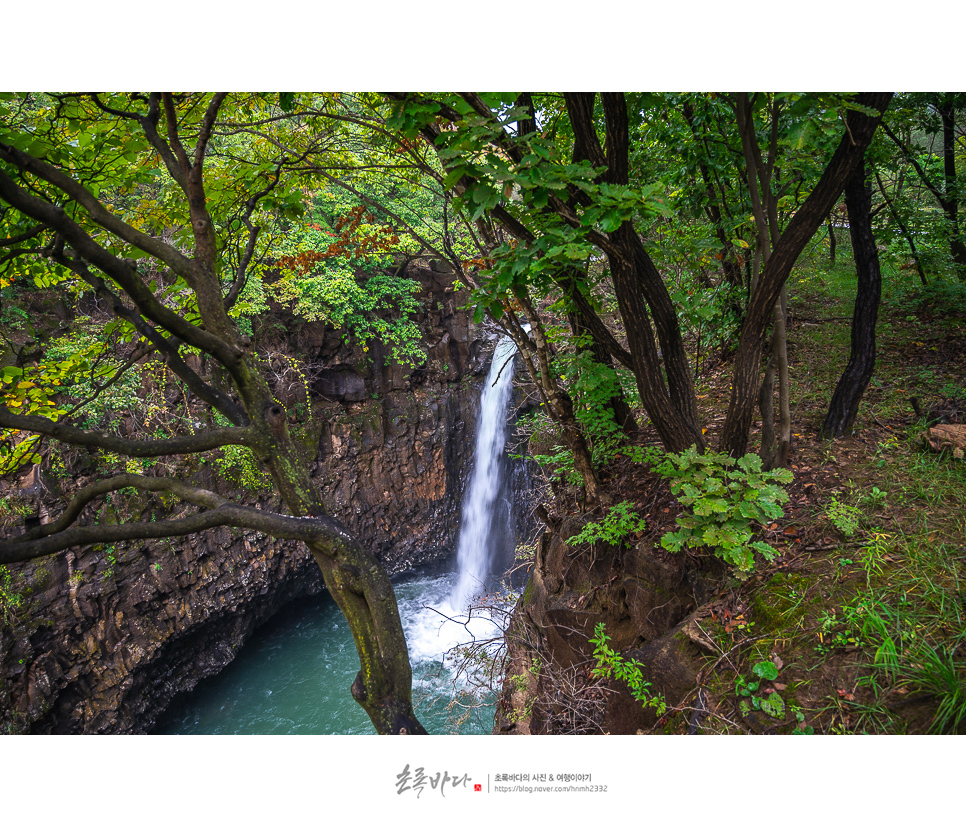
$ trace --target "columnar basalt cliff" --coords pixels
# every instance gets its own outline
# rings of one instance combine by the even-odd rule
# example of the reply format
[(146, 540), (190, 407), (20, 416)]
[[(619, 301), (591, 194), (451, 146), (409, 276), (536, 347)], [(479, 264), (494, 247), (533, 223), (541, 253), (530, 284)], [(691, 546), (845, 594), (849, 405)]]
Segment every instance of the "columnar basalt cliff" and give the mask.
[[(227, 665), (252, 631), (293, 599), (322, 591), (321, 573), (304, 547), (244, 531), (220, 529), (184, 539), (69, 552), (12, 568), (10, 580), (25, 598), (0, 629), (0, 728), (7, 732), (105, 733), (147, 732), (174, 696)], [(452, 276), (420, 261), (407, 265), (407, 274), (423, 287), (420, 326), (427, 351), (427, 362), (415, 371), (392, 361), (382, 346), (374, 343), (366, 353), (345, 343), (342, 334), (318, 324), (286, 320), (282, 338), (285, 351), (307, 358), (312, 416), (292, 425), (323, 488), (328, 507), (393, 573), (439, 559), (451, 553), (457, 532), (462, 487), (470, 461), (480, 378), (490, 345), (461, 309), (466, 293), (452, 290)], [(13, 484), (42, 516), (56, 511), (59, 499), (36, 473)], [(262, 507), (278, 509), (278, 502), (268, 493), (259, 496)], [(198, 477), (217, 478), (214, 471), (202, 471)]]

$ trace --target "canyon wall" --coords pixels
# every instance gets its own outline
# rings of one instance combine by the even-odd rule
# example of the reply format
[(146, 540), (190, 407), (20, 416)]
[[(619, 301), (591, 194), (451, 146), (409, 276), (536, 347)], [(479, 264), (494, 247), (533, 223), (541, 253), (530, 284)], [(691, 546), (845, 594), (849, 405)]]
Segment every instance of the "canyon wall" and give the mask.
[[(0, 632), (0, 727), (5, 732), (62, 733), (148, 732), (173, 697), (227, 665), (253, 631), (293, 599), (322, 591), (321, 573), (304, 547), (240, 530), (219, 529), (182, 539), (82, 549), (10, 567), (4, 592), (23, 595), (23, 604), (4, 606)], [(312, 411), (295, 418), (297, 394), (284, 403), (293, 416), (291, 430), (300, 440), (329, 512), (342, 521), (394, 573), (447, 557), (454, 548), (464, 481), (471, 463), (477, 400), (492, 343), (462, 309), (468, 292), (453, 290), (452, 275), (435, 269), (434, 264), (416, 260), (405, 268), (422, 288), (419, 322), (428, 360), (416, 371), (393, 361), (378, 342), (365, 352), (346, 343), (340, 331), (275, 312), (278, 349), (304, 359)], [(32, 505), (34, 519), (55, 516), (63, 503), (45, 473), (34, 471), (10, 486)], [(204, 467), (191, 477), (223, 488), (229, 487), (211, 467)], [(271, 490), (244, 497), (266, 508), (281, 509)], [(159, 506), (147, 503), (138, 510), (146, 518)]]

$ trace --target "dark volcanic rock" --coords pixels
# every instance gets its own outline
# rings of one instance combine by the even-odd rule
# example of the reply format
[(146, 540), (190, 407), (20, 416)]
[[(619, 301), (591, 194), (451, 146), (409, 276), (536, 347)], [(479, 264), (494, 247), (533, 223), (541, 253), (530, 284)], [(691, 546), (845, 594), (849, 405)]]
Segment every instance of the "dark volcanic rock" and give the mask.
[(598, 543), (570, 547), (565, 541), (579, 532), (587, 519), (572, 515), (558, 522), (539, 539), (531, 579), (512, 616), (507, 644), (509, 664), (497, 714), (495, 732), (518, 734), (595, 733), (627, 734), (650, 730), (657, 718), (654, 708), (642, 709), (624, 683), (594, 678), (594, 647), (590, 641), (599, 622), (603, 624), (612, 648), (640, 661), (644, 678), (673, 706), (693, 693), (702, 662), (686, 628), (689, 619), (713, 586), (704, 572), (709, 569), (668, 553), (646, 541), (629, 549)]
[[(174, 696), (225, 667), (253, 631), (292, 600), (322, 591), (321, 573), (304, 546), (270, 540), (260, 534), (220, 528), (188, 539), (70, 551), (10, 569), (10, 581), (28, 600), (0, 625), (0, 729), (7, 732), (62, 733), (123, 733), (148, 731)], [(393, 361), (384, 346), (373, 342), (365, 353), (319, 322), (282, 320), (280, 353), (309, 356), (307, 377), (316, 397), (311, 416), (292, 423), (293, 435), (301, 441), (330, 513), (340, 519), (392, 573), (450, 555), (455, 542), (464, 480), (471, 464), (480, 375), (486, 368), (487, 340), (460, 308), (467, 298), (451, 289), (453, 277), (415, 261), (406, 273), (423, 287), (423, 311), (419, 323), (427, 348), (427, 362), (416, 370)], [(37, 524), (56, 514), (63, 500), (45, 487), (41, 472), (33, 471), (18, 488), (34, 505)], [(277, 498), (265, 495), (242, 498), (278, 510)], [(292, 395), (284, 404), (291, 409), (299, 400)]]
[(28, 605), (0, 634), (0, 656), (4, 659), (0, 707), (5, 732), (62, 733), (127, 733), (147, 730), (174, 696), (230, 663), (249, 635), (290, 600), (322, 591), (322, 574), (305, 547), (270, 540), (262, 534), (218, 529), (173, 543), (138, 546), (49, 557), (13, 572), (33, 590)]

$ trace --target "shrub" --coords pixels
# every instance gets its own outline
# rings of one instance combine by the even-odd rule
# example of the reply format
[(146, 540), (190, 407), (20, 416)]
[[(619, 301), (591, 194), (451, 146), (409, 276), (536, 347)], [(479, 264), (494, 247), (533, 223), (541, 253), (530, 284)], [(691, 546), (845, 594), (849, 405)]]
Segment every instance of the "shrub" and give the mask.
[(580, 533), (567, 540), (567, 545), (575, 545), (585, 543), (593, 543), (600, 540), (612, 545), (620, 544), (621, 540), (633, 533), (642, 532), (646, 526), (646, 522), (639, 517), (637, 513), (630, 511), (633, 505), (632, 501), (623, 501), (611, 507), (605, 517), (599, 522), (591, 522), (585, 525)]
[(756, 552), (770, 561), (778, 554), (775, 548), (764, 542), (752, 540), (756, 527), (783, 516), (782, 506), (788, 499), (787, 493), (775, 483), (789, 483), (793, 476), (788, 470), (778, 469), (767, 472), (761, 472), (762, 461), (756, 454), (747, 454), (736, 461), (725, 453), (710, 451), (700, 454), (693, 447), (679, 454), (668, 453), (662, 462), (653, 467), (655, 471), (669, 479), (672, 492), (686, 509), (677, 518), (678, 530), (667, 533), (661, 539), (661, 546), (671, 552), (678, 552), (684, 547), (709, 547), (714, 554), (741, 573), (752, 571)]
[(596, 623), (595, 636), (589, 639), (594, 648), (593, 656), (597, 663), (593, 673), (595, 677), (614, 679), (625, 683), (634, 697), (642, 706), (655, 708), (659, 717), (667, 710), (666, 702), (662, 694), (651, 695), (649, 691), (651, 683), (644, 680), (641, 663), (635, 659), (626, 659), (609, 646), (610, 637), (606, 634), (604, 623)]

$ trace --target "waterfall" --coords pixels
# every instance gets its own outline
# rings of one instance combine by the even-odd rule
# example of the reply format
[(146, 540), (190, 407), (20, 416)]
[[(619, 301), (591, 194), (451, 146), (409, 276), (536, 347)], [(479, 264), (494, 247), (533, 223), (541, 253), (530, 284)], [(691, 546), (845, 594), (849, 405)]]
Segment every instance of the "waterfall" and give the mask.
[(469, 488), (464, 498), (457, 555), (458, 579), (449, 601), (455, 610), (465, 609), (472, 598), (481, 591), (490, 571), (493, 552), (497, 549), (498, 532), (493, 529), (493, 520), (502, 485), (501, 464), (506, 438), (506, 413), (512, 387), (513, 363), (516, 347), (511, 338), (505, 337), (497, 344), (487, 379), (482, 390), (472, 474)]
[[(474, 664), (467, 666), (459, 648), (476, 640), (479, 651), (496, 652), (506, 623), (501, 612), (480, 608), (468, 614), (466, 609), (505, 557), (513, 537), (503, 469), (507, 408), (511, 394), (515, 345), (509, 338), (498, 342), (481, 396), (476, 444), (469, 485), (464, 498), (457, 553), (458, 575), (416, 576), (394, 584), (413, 672), (413, 693), (420, 720), (433, 732), (453, 732), (454, 719), (463, 732), (487, 733), (491, 730), (497, 693), (491, 692), (486, 674), (477, 674)], [(160, 725), (165, 733), (372, 733), (372, 725), (347, 693), (358, 671), (358, 660), (349, 630), (337, 607), (324, 601), (294, 623), (244, 648), (240, 660), (190, 696), (187, 707), (176, 707)]]

